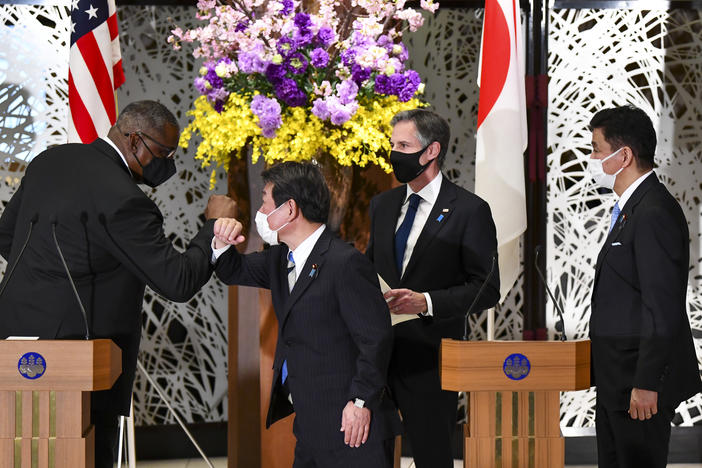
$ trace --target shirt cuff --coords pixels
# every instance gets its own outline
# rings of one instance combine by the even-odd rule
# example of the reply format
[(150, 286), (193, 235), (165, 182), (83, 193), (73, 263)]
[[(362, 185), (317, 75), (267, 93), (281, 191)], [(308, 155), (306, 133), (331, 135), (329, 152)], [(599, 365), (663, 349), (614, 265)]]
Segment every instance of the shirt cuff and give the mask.
[(429, 293), (427, 292), (422, 293), (424, 294), (426, 300), (427, 306), (427, 311), (421, 315), (429, 317), (433, 317), (433, 309), (431, 297)]
[(213, 236), (211, 243), (212, 253), (211, 264), (215, 264), (219, 257), (228, 250), (231, 246), (230, 244), (225, 245), (224, 247), (220, 248), (219, 249), (215, 248), (215, 239)]

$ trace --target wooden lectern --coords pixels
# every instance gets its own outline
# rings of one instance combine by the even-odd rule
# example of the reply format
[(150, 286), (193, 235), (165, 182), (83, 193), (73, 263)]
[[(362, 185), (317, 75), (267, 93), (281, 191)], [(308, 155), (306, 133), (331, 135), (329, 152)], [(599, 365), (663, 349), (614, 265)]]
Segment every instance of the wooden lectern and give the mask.
[(590, 387), (590, 341), (462, 341), (443, 339), (441, 346), (441, 383), (444, 390), (470, 392), (468, 420), (464, 430), (464, 468), (562, 468), (564, 464), (564, 440), (560, 431), (560, 391), (582, 390)]
[(121, 351), (110, 339), (99, 339), (86, 341), (60, 340), (16, 341), (0, 340), (0, 468), (92, 468), (94, 464), (94, 430), (90, 422), (90, 391), (110, 389), (121, 372)]

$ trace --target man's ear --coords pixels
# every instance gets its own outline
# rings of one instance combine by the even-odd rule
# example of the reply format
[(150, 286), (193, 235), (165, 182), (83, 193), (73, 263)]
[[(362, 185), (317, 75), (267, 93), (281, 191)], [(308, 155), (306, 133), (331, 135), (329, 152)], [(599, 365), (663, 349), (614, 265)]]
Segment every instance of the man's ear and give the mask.
[(623, 167), (627, 167), (631, 165), (637, 166), (636, 165), (636, 161), (633, 152), (629, 146), (624, 146), (622, 150), (622, 154), (623, 152), (625, 157), (625, 162)]
[(429, 145), (427, 154), (428, 158), (428, 162), (435, 160), (438, 156), (440, 152), (441, 148), (441, 146), (439, 142), (435, 141)]

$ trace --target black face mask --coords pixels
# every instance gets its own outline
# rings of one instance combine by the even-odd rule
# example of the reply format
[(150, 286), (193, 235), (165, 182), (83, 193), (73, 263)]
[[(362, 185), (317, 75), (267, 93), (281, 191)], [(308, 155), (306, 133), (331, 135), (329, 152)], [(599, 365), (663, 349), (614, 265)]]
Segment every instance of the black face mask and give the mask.
[(139, 160), (135, 153), (134, 157), (142, 169), (142, 178), (144, 183), (152, 188), (156, 187), (166, 181), (176, 173), (175, 161), (171, 158), (159, 158), (154, 156), (150, 162), (145, 167)]
[(429, 161), (426, 165), (421, 165), (419, 162), (421, 155), (425, 152), (429, 145), (414, 153), (404, 153), (397, 151), (391, 151), (390, 156), (390, 160), (395, 176), (400, 183), (407, 183), (413, 180), (426, 170), (432, 161)]

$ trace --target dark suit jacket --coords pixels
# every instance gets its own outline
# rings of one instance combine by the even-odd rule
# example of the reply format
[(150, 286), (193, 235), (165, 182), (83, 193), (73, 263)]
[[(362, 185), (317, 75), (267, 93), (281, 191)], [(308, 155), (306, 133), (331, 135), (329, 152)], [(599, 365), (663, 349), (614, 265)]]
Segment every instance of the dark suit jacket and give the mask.
[(687, 313), (686, 300), (689, 257), (689, 234), (682, 208), (653, 173), (645, 179), (626, 203), (614, 227), (607, 237), (597, 260), (591, 307), (590, 332), (592, 343), (593, 385), (597, 385), (598, 403), (610, 409), (628, 409), (632, 387), (659, 392), (659, 404), (676, 405), (702, 389)]
[(386, 373), (391, 347), (391, 328), (387, 306), (380, 291), (378, 281), (370, 263), (355, 249), (325, 229), (312, 251), (292, 291), (288, 293), (287, 266), (288, 246), (280, 245), (255, 253), (240, 256), (232, 247), (218, 259), (216, 273), (225, 283), (259, 287), (271, 290), (273, 304), (278, 321), (278, 338), (274, 363), (274, 374), (266, 426), (294, 412), (281, 385), (281, 370), (283, 362), (287, 359), (289, 372), (287, 382), (293, 401), (295, 414), (294, 433), (299, 440), (312, 447), (331, 450), (344, 446), (341, 425), (342, 411), (347, 403), (357, 398), (363, 399), (371, 412), (369, 442), (391, 438), (399, 430), (399, 420), (389, 399), (385, 397)]
[(111, 338), (122, 350), (122, 374), (110, 392), (97, 392), (94, 404), (127, 414), (141, 333), (141, 313), (145, 283), (169, 300), (186, 301), (208, 280), (212, 272), (211, 257), (212, 222), (208, 222), (183, 253), (177, 252), (163, 232), (161, 212), (134, 182), (119, 155), (107, 142), (99, 139), (89, 145), (75, 144), (61, 145), (43, 152), (29, 164), (20, 186), (5, 208), (0, 219), (0, 253), (8, 262), (8, 273), (27, 237), (31, 218), (38, 217), (27, 246), (0, 299), (0, 339), (10, 335), (38, 336), (43, 339), (83, 339), (85, 335), (83, 318), (58, 254), (52, 234), (52, 223), (56, 222), (56, 236), (87, 313), (92, 338)]
[[(490, 270), (493, 252), (497, 249), (496, 230), (488, 204), (482, 199), (451, 182), (444, 176), (436, 202), (418, 239), (402, 278), (396, 268), (394, 244), (395, 228), (406, 193), (405, 184), (372, 198), (370, 209), (371, 225), (370, 239), (366, 254), (373, 263), (377, 272), (391, 288), (405, 288), (430, 294), (433, 307), (433, 317), (421, 318), (396, 325), (393, 359), (390, 372), (398, 372), (406, 377), (424, 375), (426, 370), (435, 373), (438, 366), (438, 350), (441, 338), (459, 338), (463, 335), (465, 314)], [(493, 306), (499, 299), (499, 276), (496, 265), (492, 278), (473, 311), (478, 312)]]

